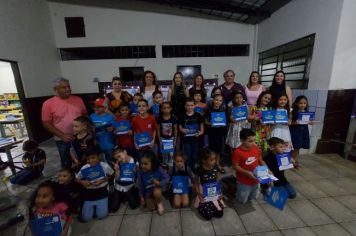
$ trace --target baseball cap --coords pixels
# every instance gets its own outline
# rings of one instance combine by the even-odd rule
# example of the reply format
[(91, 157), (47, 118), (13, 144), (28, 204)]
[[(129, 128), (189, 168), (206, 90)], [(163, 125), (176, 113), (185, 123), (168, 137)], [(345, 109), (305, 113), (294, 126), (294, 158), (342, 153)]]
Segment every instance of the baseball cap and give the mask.
[(105, 107), (105, 99), (101, 98), (97, 98), (99, 99), (96, 99), (94, 103), (96, 105), (94, 106), (101, 107)]

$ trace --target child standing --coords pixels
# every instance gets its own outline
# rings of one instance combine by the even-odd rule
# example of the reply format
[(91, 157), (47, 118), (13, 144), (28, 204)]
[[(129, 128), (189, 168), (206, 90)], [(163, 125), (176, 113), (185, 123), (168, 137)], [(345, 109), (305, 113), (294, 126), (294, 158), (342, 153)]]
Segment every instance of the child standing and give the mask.
[(189, 206), (189, 182), (193, 180), (194, 176), (191, 170), (187, 165), (186, 167), (184, 154), (183, 152), (179, 152), (174, 155), (174, 164), (171, 170), (170, 169), (170, 174), (172, 183), (173, 205), (174, 208), (187, 207)]
[(153, 100), (153, 104), (150, 108), (150, 113), (154, 115), (157, 119), (160, 115), (160, 105), (162, 104), (163, 100), (163, 95), (161, 91), (157, 90), (152, 93)]
[(61, 235), (66, 236), (70, 236), (70, 227), (72, 220), (68, 208), (67, 204), (63, 202), (63, 197), (60, 191), (59, 191), (57, 183), (47, 180), (39, 185), (31, 198), (29, 210), (32, 229), (34, 235), (44, 235), (49, 233), (45, 231), (46, 226), (43, 221), (43, 225), (35, 225), (39, 220), (46, 217), (53, 217), (52, 222), (60, 222), (61, 226)]
[(134, 116), (138, 115), (138, 102), (143, 99), (143, 97), (141, 93), (135, 93), (133, 99), (134, 100), (130, 103), (130, 107), (131, 115)]
[(202, 102), (202, 96), (201, 91), (195, 91), (193, 97), (195, 106), (194, 111), (195, 111), (203, 115), (204, 117), (204, 113), (207, 107), (207, 104)]
[(243, 95), (241, 92), (237, 91), (233, 92), (232, 101), (232, 106), (228, 108), (228, 116), (230, 124), (229, 127), (226, 138), (226, 144), (229, 145), (232, 150), (233, 150), (239, 146), (240, 146), (240, 140), (239, 136), (240, 132), (243, 128), (249, 128), (250, 125), (248, 121), (249, 117), (248, 116), (246, 120), (234, 120), (232, 109), (237, 108), (242, 106), (246, 106), (246, 104), (244, 104)]
[(263, 91), (257, 99), (256, 106), (252, 108), (252, 114), (253, 118), (251, 121), (252, 126), (251, 124), (252, 131), (254, 131), (256, 135), (256, 140), (259, 147), (262, 152), (262, 153), (266, 153), (268, 149), (268, 140), (270, 137), (271, 132), (271, 128), (270, 124), (263, 124), (262, 121), (262, 111), (271, 110), (271, 106), (272, 96), (270, 92), (266, 91)]
[[(157, 125), (158, 130), (157, 135), (158, 133), (158, 139), (161, 146), (160, 150), (163, 150), (162, 156), (163, 158), (163, 163), (172, 166), (173, 164), (172, 155), (173, 157), (174, 147), (176, 146), (177, 142), (178, 129), (177, 128), (177, 120), (172, 114), (172, 107), (170, 102), (163, 102), (161, 105), (161, 114), (158, 119), (158, 127)], [(169, 153), (164, 152), (164, 149), (163, 144), (164, 140), (171, 140), (173, 145), (173, 152)]]
[[(224, 144), (224, 140), (226, 133), (227, 119), (227, 115), (223, 105), (223, 99), (222, 95), (215, 95), (212, 102), (211, 106), (209, 106), (208, 110), (207, 110), (205, 119), (207, 131), (209, 147), (216, 155), (217, 160), (217, 164), (219, 167), (219, 163), (221, 152), (222, 154)], [(222, 114), (225, 118), (225, 124), (223, 124), (215, 126), (213, 120), (213, 115), (215, 114)]]
[(112, 166), (112, 155), (114, 147), (113, 132), (114, 128), (113, 126), (115, 122), (113, 115), (106, 113), (106, 109), (104, 105), (105, 100), (103, 98), (99, 98), (95, 100), (95, 113), (91, 114), (90, 118), (92, 122), (95, 127), (95, 132), (96, 138), (99, 144), (100, 148), (101, 151), (104, 152), (106, 162), (110, 165)]
[(23, 143), (23, 151), (25, 151), (25, 153), (22, 158), (22, 160), (24, 164), (24, 169), (17, 173), (9, 179), (12, 184), (26, 185), (28, 183), (41, 176), (46, 162), (46, 155), (44, 151), (38, 147), (38, 143), (36, 141), (32, 140), (28, 140)]
[(84, 193), (84, 203), (82, 209), (81, 219), (86, 222), (92, 220), (94, 216), (94, 210), (97, 218), (102, 219), (108, 215), (108, 191), (107, 187), (108, 183), (108, 180), (112, 179), (112, 176), (114, 172), (110, 166), (106, 163), (100, 161), (100, 151), (96, 149), (88, 149), (84, 155), (86, 159), (87, 164), (83, 166), (76, 176), (77, 182), (82, 185), (85, 189)]
[(293, 149), (291, 137), (289, 126), (291, 123), (290, 114), (289, 116), (290, 111), (289, 100), (288, 102), (288, 97), (285, 93), (276, 98), (276, 104), (274, 108), (274, 109), (279, 110), (283, 110), (287, 111), (288, 117), (288, 123), (286, 124), (276, 124), (272, 125), (271, 132), (271, 137), (277, 137), (285, 141), (285, 152), (289, 152)]
[(73, 171), (69, 168), (64, 168), (59, 171), (58, 176), (58, 181), (59, 185), (58, 187), (61, 193), (65, 196), (66, 202), (67, 203), (69, 207), (71, 212), (76, 214), (80, 213), (81, 208), (83, 201), (82, 202), (83, 187), (75, 181), (74, 175)]
[(186, 112), (182, 117), (179, 124), (179, 129), (183, 136), (181, 138), (183, 146), (183, 150), (187, 158), (186, 162), (189, 167), (194, 171), (195, 171), (196, 158), (198, 150), (199, 137), (204, 134), (204, 123), (202, 116), (198, 113), (194, 111), (194, 102), (192, 98), (187, 98), (185, 105)]
[(304, 149), (308, 149), (310, 148), (310, 144), (309, 131), (308, 125), (313, 125), (314, 123), (315, 122), (311, 121), (302, 124), (298, 122), (298, 113), (301, 112), (308, 112), (308, 101), (307, 97), (302, 95), (303, 96), (298, 96), (293, 104), (292, 119), (292, 125), (288, 128), (290, 128), (291, 137), (294, 150), (292, 150), (292, 160), (296, 168), (297, 166), (298, 168), (299, 164), (297, 158), (299, 154), (299, 149), (303, 148)]
[(259, 183), (253, 172), (257, 166), (262, 165), (266, 165), (262, 159), (260, 149), (256, 145), (256, 140), (255, 133), (249, 129), (241, 129), (240, 135), (241, 145), (237, 148), (234, 151), (232, 159), (233, 166), (236, 172), (237, 186), (236, 198), (238, 202), (245, 204), (247, 202), (256, 199), (258, 187)]
[[(284, 140), (281, 139), (276, 137), (272, 137), (268, 141), (270, 149), (267, 154), (263, 158), (264, 161), (267, 165), (269, 169), (278, 180), (274, 182), (274, 186), (278, 187), (282, 187), (286, 190), (288, 194), (288, 198), (292, 199), (296, 197), (296, 192), (291, 184), (289, 183), (284, 174), (284, 171), (279, 170), (278, 163), (276, 157), (277, 154), (283, 154), (284, 152), (285, 144)], [(268, 188), (268, 185), (262, 185), (262, 191), (267, 188)]]
[[(135, 159), (137, 158), (136, 155), (136, 151), (134, 145), (132, 126), (131, 128), (127, 133), (123, 134), (117, 134), (116, 132), (116, 142), (117, 146), (121, 149), (125, 149), (128, 153), (131, 156)], [(125, 121), (129, 122), (130, 126), (132, 123), (132, 118), (130, 114), (130, 108), (129, 104), (125, 103), (124, 103), (119, 106), (119, 115), (116, 115), (116, 121), (118, 122)]]
[(138, 149), (138, 157), (142, 157), (144, 151), (153, 148), (155, 143), (156, 131), (157, 125), (156, 120), (154, 116), (150, 114), (148, 114), (148, 101), (143, 99), (138, 102), (138, 110), (139, 114), (135, 117), (132, 120), (132, 127), (134, 135), (137, 134), (141, 134), (145, 132), (148, 132), (151, 140), (149, 146), (139, 147), (136, 141), (137, 140), (133, 140), (135, 145), (137, 151)]
[(114, 163), (115, 173), (115, 189), (113, 197), (111, 200), (110, 207), (113, 212), (116, 212), (120, 207), (121, 203), (127, 201), (130, 208), (133, 209), (137, 208), (140, 204), (139, 194), (138, 190), (135, 185), (135, 174), (137, 170), (133, 157), (129, 156), (125, 149), (117, 149), (114, 153), (115, 165)]
[(151, 151), (146, 151), (141, 159), (141, 169), (138, 173), (139, 189), (140, 201), (141, 199), (141, 205), (146, 205), (149, 209), (153, 211), (157, 206), (157, 211), (159, 215), (162, 215), (164, 212), (162, 191), (166, 186), (169, 180), (168, 174), (160, 167), (159, 168), (159, 163), (155, 153)]
[[(220, 218), (223, 216), (223, 210), (224, 204), (222, 200), (221, 190), (219, 191), (220, 186), (219, 175), (219, 170), (216, 168), (217, 164), (216, 154), (208, 148), (201, 149), (200, 158), (201, 164), (197, 170), (194, 183), (195, 190), (198, 198), (196, 204), (198, 206), (198, 210), (202, 217), (207, 220), (211, 220), (213, 217)], [(208, 196), (205, 194), (208, 193)]]
[(70, 154), (72, 161), (72, 168), (73, 168), (77, 171), (85, 164), (85, 160), (83, 159), (83, 155), (87, 149), (95, 146), (96, 145), (96, 141), (92, 131), (93, 131), (90, 119), (85, 116), (81, 116), (74, 119), (73, 124), (74, 137), (74, 141), (72, 141), (70, 150)]

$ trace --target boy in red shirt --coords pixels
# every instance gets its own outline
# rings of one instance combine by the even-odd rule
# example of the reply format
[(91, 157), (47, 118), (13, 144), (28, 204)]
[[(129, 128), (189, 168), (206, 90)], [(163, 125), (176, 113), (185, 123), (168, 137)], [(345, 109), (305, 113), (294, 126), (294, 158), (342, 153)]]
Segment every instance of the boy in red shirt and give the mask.
[(132, 128), (134, 135), (140, 133), (142, 133), (148, 131), (150, 135), (151, 141), (149, 145), (139, 148), (134, 138), (134, 143), (137, 151), (139, 152), (137, 154), (140, 159), (143, 156), (144, 152), (150, 149), (152, 150), (154, 146), (155, 142), (157, 125), (156, 120), (154, 116), (150, 114), (148, 114), (148, 104), (147, 100), (143, 99), (141, 99), (138, 103), (138, 115), (132, 118)]
[(256, 144), (256, 139), (255, 134), (252, 130), (248, 129), (242, 129), (240, 133), (241, 145), (237, 148), (234, 151), (232, 159), (233, 166), (236, 171), (237, 185), (237, 190), (236, 195), (237, 201), (243, 204), (256, 198), (259, 183), (253, 172), (256, 167), (260, 165), (265, 165), (264, 161), (262, 160), (261, 153), (259, 149)]

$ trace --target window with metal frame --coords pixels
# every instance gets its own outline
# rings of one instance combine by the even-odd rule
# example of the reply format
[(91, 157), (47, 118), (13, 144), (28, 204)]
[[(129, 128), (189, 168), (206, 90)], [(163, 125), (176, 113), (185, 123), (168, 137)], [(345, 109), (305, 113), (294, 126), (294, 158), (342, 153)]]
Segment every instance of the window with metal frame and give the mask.
[(263, 84), (268, 87), (272, 84), (273, 77), (276, 72), (280, 70), (284, 71), (286, 75), (286, 81), (291, 88), (298, 89), (307, 89), (308, 85), (310, 68), (312, 57), (314, 43), (315, 37), (315, 33), (302, 38), (276, 47), (259, 53), (259, 66), (258, 66), (262, 81)]

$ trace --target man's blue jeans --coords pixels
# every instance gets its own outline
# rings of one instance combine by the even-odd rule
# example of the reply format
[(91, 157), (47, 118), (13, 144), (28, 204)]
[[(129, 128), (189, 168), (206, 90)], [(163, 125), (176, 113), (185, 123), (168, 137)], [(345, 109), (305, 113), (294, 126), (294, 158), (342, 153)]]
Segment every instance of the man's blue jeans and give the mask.
[(61, 166), (64, 167), (69, 167), (71, 165), (70, 152), (70, 148), (71, 144), (60, 140), (58, 141), (56, 141), (57, 149), (58, 149), (61, 161)]

